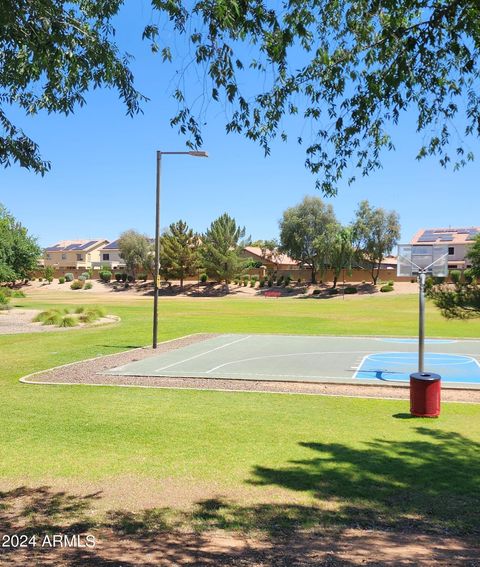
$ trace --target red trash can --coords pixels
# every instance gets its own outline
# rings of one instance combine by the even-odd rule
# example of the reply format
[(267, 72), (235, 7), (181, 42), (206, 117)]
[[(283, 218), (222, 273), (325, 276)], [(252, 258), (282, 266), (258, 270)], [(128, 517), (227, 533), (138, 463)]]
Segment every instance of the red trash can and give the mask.
[(424, 417), (438, 417), (440, 413), (441, 376), (433, 373), (424, 372), (420, 373), (412, 373), (410, 376), (410, 413), (415, 416)]

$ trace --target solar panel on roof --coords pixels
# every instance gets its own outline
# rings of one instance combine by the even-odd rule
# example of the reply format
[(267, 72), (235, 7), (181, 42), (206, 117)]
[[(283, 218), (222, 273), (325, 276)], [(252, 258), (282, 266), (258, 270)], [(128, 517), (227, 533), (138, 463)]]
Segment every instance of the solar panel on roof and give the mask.
[(446, 242), (453, 241), (454, 239), (454, 238), (451, 234), (449, 235), (444, 235), (440, 236), (440, 241), (442, 242)]
[(59, 251), (63, 249), (62, 247), (56, 246), (51, 246), (53, 247), (49, 247), (44, 250), (48, 251)]
[(82, 245), (77, 249), (82, 250), (83, 250), (89, 247), (97, 242), (97, 240), (92, 240), (94, 241), (90, 241)]
[(78, 244), (71, 244), (69, 245), (63, 249), (66, 251), (68, 251), (77, 249)]
[(103, 248), (106, 249), (118, 249), (118, 240), (113, 242), (112, 242), (108, 244), (108, 245)]
[(436, 240), (437, 239), (433, 236), (423, 236), (418, 239), (418, 242), (435, 242)]

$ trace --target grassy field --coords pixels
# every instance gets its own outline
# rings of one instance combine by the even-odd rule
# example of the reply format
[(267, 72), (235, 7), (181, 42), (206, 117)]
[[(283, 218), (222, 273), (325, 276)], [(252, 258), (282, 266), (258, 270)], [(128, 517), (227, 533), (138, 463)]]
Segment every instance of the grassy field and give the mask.
[[(150, 337), (151, 303), (147, 299), (106, 303), (107, 312), (121, 316), (123, 322), (111, 327), (1, 337), (0, 458), (0, 505), (11, 506), (19, 486), (26, 485), (38, 491), (39, 498), (56, 501), (52, 514), (69, 512), (76, 520), (88, 510), (95, 510), (91, 520), (113, 522), (126, 531), (162, 529), (170, 525), (271, 530), (279, 526), (348, 525), (405, 529), (415, 527), (428, 532), (479, 533), (480, 409), (477, 405), (444, 404), (440, 420), (408, 419), (406, 402), (398, 401), (259, 394), (76, 386), (30, 386), (19, 384), (18, 378), (28, 373), (68, 362), (148, 344)], [(412, 296), (362, 298), (349, 301), (213, 299), (161, 300), (160, 339), (164, 340), (196, 332), (415, 335), (417, 300)], [(480, 337), (480, 321), (447, 322), (429, 306), (427, 330), (430, 336)], [(15, 300), (18, 306), (42, 308), (66, 303), (60, 295), (46, 304), (35, 299)], [(73, 507), (76, 492), (100, 493)], [(60, 504), (61, 498), (68, 498), (69, 506)], [(145, 513), (141, 508), (156, 508)]]

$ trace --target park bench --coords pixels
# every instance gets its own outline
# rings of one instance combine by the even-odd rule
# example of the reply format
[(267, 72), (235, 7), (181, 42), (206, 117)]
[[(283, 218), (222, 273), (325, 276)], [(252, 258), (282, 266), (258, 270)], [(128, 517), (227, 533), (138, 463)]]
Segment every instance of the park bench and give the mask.
[(269, 290), (264, 292), (264, 296), (267, 298), (268, 297), (273, 297), (277, 298), (281, 296), (282, 295), (281, 291), (275, 290)]

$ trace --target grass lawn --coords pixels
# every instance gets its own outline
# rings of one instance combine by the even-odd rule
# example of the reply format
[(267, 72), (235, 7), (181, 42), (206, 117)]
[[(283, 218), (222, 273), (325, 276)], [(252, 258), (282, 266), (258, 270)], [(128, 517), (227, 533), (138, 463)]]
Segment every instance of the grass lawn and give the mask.
[[(111, 522), (124, 531), (156, 530), (173, 525), (272, 530), (277, 527), (327, 525), (421, 529), (425, 531), (479, 534), (480, 466), (480, 406), (463, 404), (444, 404), (440, 420), (408, 419), (406, 402), (398, 401), (242, 393), (75, 386), (29, 386), (18, 383), (19, 376), (56, 365), (147, 344), (150, 339), (151, 301), (140, 299), (106, 304), (108, 312), (121, 316), (123, 322), (111, 327), (1, 337), (0, 458), (0, 506), (13, 507), (14, 489), (26, 484), (39, 492), (37, 497), (56, 501), (52, 515), (69, 512), (77, 520), (92, 508), (95, 512), (90, 520)], [(196, 332), (415, 335), (417, 299), (414, 295), (327, 301), (318, 300), (178, 299), (160, 301), (160, 341)], [(480, 321), (446, 321), (429, 306), (427, 331), (430, 336), (480, 337)], [(44, 308), (66, 303), (61, 296), (46, 305), (31, 299), (15, 300), (16, 305)], [(74, 494), (94, 487), (101, 492), (73, 506)], [(70, 493), (67, 507), (59, 504)], [(85, 296), (79, 296), (78, 303), (85, 303)]]

